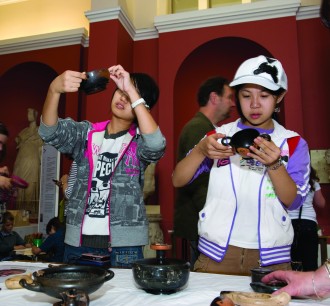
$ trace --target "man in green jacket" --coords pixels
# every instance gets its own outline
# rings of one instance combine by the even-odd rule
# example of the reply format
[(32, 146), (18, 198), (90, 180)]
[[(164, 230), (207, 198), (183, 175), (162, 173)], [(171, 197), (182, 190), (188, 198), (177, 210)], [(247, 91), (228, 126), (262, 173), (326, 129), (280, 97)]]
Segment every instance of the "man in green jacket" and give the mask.
[[(180, 135), (177, 156), (177, 162), (184, 158), (187, 154), (208, 132), (213, 130), (217, 126), (219, 122), (229, 118), (231, 110), (235, 105), (233, 92), (225, 78), (218, 76), (207, 79), (200, 87), (197, 94), (197, 100), (199, 105), (199, 109), (195, 115), (183, 128)], [(209, 173), (204, 173), (191, 184), (177, 189), (175, 205), (174, 220), (174, 233), (175, 237), (180, 237), (187, 241), (190, 247), (190, 261), (192, 269), (199, 254), (197, 249), (198, 235), (197, 225), (199, 217), (199, 212), (203, 207), (206, 199), (209, 177)]]

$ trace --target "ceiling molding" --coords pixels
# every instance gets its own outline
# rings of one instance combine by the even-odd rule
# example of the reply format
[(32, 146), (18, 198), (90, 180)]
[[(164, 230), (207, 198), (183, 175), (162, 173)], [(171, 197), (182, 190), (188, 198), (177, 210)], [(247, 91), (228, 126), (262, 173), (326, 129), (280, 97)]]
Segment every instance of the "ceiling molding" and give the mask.
[[(138, 41), (150, 39), (157, 39), (160, 33), (190, 29), (208, 27), (219, 25), (238, 23), (291, 16), (296, 16), (296, 20), (301, 20), (313, 18), (319, 18), (320, 6), (300, 6), (300, 0), (268, 0), (246, 4), (226, 6), (217, 8), (160, 16), (155, 17), (155, 27), (144, 29), (136, 29), (123, 10), (119, 7), (111, 9), (92, 11), (87, 11), (85, 14), (91, 23), (109, 20), (119, 20), (134, 41)], [(89, 42), (88, 31), (84, 28), (70, 30), (5, 40), (0, 40), (0, 55), (14, 53), (43, 49), (72, 45), (80, 44), (84, 47), (89, 47)]]
[(133, 40), (142, 40), (158, 38), (158, 33), (156, 28), (141, 29), (136, 29), (124, 11), (119, 7), (108, 9), (101, 10), (91, 11), (85, 12), (85, 15), (88, 19), (90, 23), (110, 20), (114, 20), (118, 19), (126, 30)]
[(303, 6), (299, 8), (296, 19), (299, 20), (310, 19), (315, 18), (319, 18), (320, 16), (320, 6)]
[(298, 10), (300, 6), (300, 0), (269, 0), (267, 1), (262, 1), (246, 4), (230, 5), (204, 10), (186, 12), (168, 15), (156, 16), (155, 19), (155, 26), (159, 33), (191, 29), (214, 26), (229, 24), (239, 23), (285, 17), (292, 16), (296, 16)]
[(134, 41), (137, 41), (151, 39), (156, 39), (160, 36), (159, 35), (156, 29), (157, 28), (151, 28), (149, 29), (140, 29), (136, 30), (135, 36), (134, 37)]
[(63, 31), (45, 34), (31, 36), (27, 37), (4, 40), (0, 40), (0, 55), (14, 53), (25, 52), (27, 51), (44, 49), (58, 47), (81, 44), (84, 47), (88, 47), (89, 43), (88, 33), (85, 28), (72, 29), (74, 30)]

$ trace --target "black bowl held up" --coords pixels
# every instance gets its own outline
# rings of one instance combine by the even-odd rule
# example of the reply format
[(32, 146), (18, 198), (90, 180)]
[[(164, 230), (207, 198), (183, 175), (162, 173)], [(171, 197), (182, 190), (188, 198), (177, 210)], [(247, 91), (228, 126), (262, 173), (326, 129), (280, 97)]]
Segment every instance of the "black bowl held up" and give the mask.
[(221, 141), (222, 145), (226, 146), (230, 146), (234, 148), (235, 152), (239, 154), (245, 159), (250, 159), (250, 157), (246, 154), (250, 152), (249, 147), (253, 146), (257, 148), (259, 147), (254, 143), (254, 139), (258, 137), (258, 136), (262, 137), (267, 140), (270, 141), (271, 139), (270, 135), (266, 134), (261, 134), (255, 129), (247, 128), (249, 129), (244, 129), (237, 132), (232, 136), (227, 136), (221, 139)]
[(97, 290), (107, 281), (108, 281), (114, 277), (114, 272), (100, 267), (90, 266), (60, 266), (52, 268), (48, 268), (37, 271), (32, 274), (33, 282), (29, 285), (24, 278), (19, 281), (19, 282), (22, 287), (35, 292), (41, 292), (56, 298), (62, 299), (62, 293), (73, 289), (88, 294), (92, 293)]
[(171, 294), (184, 289), (187, 285), (190, 272), (190, 263), (181, 260), (165, 258), (164, 253), (172, 246), (164, 245), (151, 245), (151, 249), (157, 250), (157, 258), (153, 258), (138, 260), (132, 263), (132, 270), (134, 279), (137, 286), (149, 293), (156, 294)]
[(80, 85), (80, 89), (82, 90), (88, 95), (92, 94), (105, 90), (110, 79), (110, 75), (108, 69), (104, 68), (100, 68), (102, 69), (97, 69), (86, 73), (86, 79), (82, 81)]

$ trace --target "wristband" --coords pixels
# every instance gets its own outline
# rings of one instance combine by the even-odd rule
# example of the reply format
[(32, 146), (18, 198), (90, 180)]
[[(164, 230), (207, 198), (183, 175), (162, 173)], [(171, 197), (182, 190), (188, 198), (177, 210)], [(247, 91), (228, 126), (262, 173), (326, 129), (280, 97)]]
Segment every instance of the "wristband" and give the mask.
[(133, 109), (140, 104), (144, 104), (145, 106), (145, 107), (149, 108), (149, 106), (148, 106), (143, 98), (141, 98), (137, 100), (131, 104), (132, 109)]
[(321, 298), (318, 294), (316, 290), (315, 281), (314, 276), (315, 278), (315, 270), (312, 275), (312, 284), (314, 293), (319, 300), (321, 300)]
[(276, 170), (282, 165), (282, 161), (281, 157), (277, 160), (278, 161), (273, 164), (266, 166), (267, 170)]

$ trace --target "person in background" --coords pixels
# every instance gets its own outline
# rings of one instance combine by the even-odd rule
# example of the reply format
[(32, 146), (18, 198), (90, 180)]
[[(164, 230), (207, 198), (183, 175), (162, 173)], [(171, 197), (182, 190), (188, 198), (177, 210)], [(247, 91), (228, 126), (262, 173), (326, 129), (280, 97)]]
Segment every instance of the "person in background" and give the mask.
[[(309, 190), (308, 180), (310, 167), (309, 150), (306, 141), (293, 131), (288, 130), (272, 119), (272, 115), (278, 108), (288, 89), (287, 77), (281, 63), (276, 59), (261, 55), (247, 60), (240, 65), (230, 86), (236, 88), (236, 106), (241, 118), (217, 128), (198, 143), (190, 153), (176, 165), (172, 179), (174, 187), (181, 187), (192, 182), (201, 172), (210, 171), (210, 177), (206, 202), (199, 214), (198, 230), (199, 234), (198, 248), (201, 253), (194, 266), (194, 271), (217, 273), (250, 275), (250, 269), (260, 266), (266, 266), (272, 269), (291, 269), (291, 259), (290, 252), (293, 239), (293, 229), (287, 209), (297, 209), (303, 204)], [(221, 139), (226, 136), (230, 137), (243, 129), (256, 129), (259, 133), (271, 135), (271, 140), (259, 136), (254, 139), (255, 146), (251, 146), (245, 158), (236, 153), (232, 147), (221, 144)]]
[[(6, 126), (1, 121), (0, 124), (0, 166), (3, 161), (6, 155), (6, 144), (9, 136), (9, 132)], [(7, 166), (3, 166), (1, 167), (0, 168), (0, 189), (3, 189), (8, 190), (12, 188), (11, 178), (8, 176), (10, 175), (9, 170)]]
[(288, 212), (291, 219), (294, 230), (294, 240), (291, 249), (292, 269), (296, 270), (296, 264), (301, 263), (303, 271), (315, 271), (318, 267), (318, 230), (316, 213), (313, 205), (320, 208), (324, 208), (326, 203), (320, 187), (319, 180), (315, 169), (311, 167), (309, 183), (310, 185), (310, 190), (303, 205), (299, 209), (293, 210), (289, 210)]
[[(59, 205), (59, 217), (61, 223), (65, 222), (65, 220), (67, 213), (67, 207), (68, 199), (70, 198), (73, 186), (76, 179), (77, 173), (77, 163), (73, 160), (70, 167), (69, 174), (66, 174), (66, 173), (61, 176), (60, 180), (54, 180), (55, 183), (61, 190), (63, 197)], [(70, 159), (72, 160), (71, 156)]]
[(64, 195), (65, 198), (68, 199), (70, 198), (74, 184), (76, 178), (77, 172), (77, 165), (75, 161), (73, 161), (70, 168), (69, 173), (70, 174), (65, 174), (61, 177), (60, 181), (62, 182), (62, 188)]
[[(219, 122), (227, 119), (230, 115), (231, 109), (235, 106), (233, 90), (229, 87), (229, 82), (223, 77), (217, 76), (208, 79), (200, 85), (197, 95), (199, 109), (193, 118), (185, 124), (180, 134), (179, 139), (177, 158), (177, 162), (183, 159), (189, 152), (207, 133), (215, 128)], [(197, 227), (199, 212), (204, 206), (208, 187), (209, 173), (204, 173), (190, 184), (176, 189), (176, 195), (174, 217), (174, 236), (186, 239), (190, 247), (190, 262), (192, 268), (200, 253), (197, 248), (198, 236), (198, 231)]]
[(287, 285), (279, 289), (272, 294), (275, 295), (279, 294), (282, 292), (286, 292), (293, 297), (302, 297), (307, 298), (322, 299), (330, 297), (330, 261), (328, 260), (315, 271), (302, 272), (300, 271), (287, 271), (279, 270), (272, 272), (268, 274), (262, 278), (262, 282), (268, 284), (266, 283), (282, 282), (287, 283)]
[(8, 211), (3, 214), (3, 222), (0, 234), (0, 260), (8, 260), (15, 259), (15, 255), (13, 251), (17, 250), (31, 247), (31, 244), (26, 244), (19, 234), (15, 231), (13, 231), (14, 219), (13, 214)]
[(166, 143), (165, 139), (150, 112), (151, 107), (157, 102), (159, 94), (158, 86), (150, 76), (144, 73), (128, 73), (120, 64), (108, 68), (110, 76), (117, 86), (112, 98), (111, 105), (112, 119), (104, 122), (92, 123), (87, 121), (77, 122), (69, 118), (64, 119), (58, 118), (57, 112), (61, 93), (77, 92), (82, 82), (86, 77), (85, 73), (73, 71), (67, 71), (56, 77), (50, 85), (43, 109), (39, 132), (45, 143), (52, 145), (62, 153), (71, 155), (77, 165), (77, 174), (67, 207), (64, 262), (70, 262), (80, 258), (83, 253), (96, 253), (102, 255), (111, 255), (111, 267), (131, 267), (131, 262), (143, 257), (142, 247), (148, 243), (148, 222), (143, 199), (143, 191), (144, 171), (150, 162), (156, 162), (164, 155)]
[(50, 219), (46, 227), (46, 232), (48, 236), (45, 240), (40, 247), (32, 246), (32, 252), (34, 255), (38, 255), (41, 253), (46, 253), (46, 256), (42, 257), (47, 261), (52, 262), (63, 262), (64, 248), (65, 248), (64, 239), (65, 232), (63, 224), (60, 222), (58, 217), (53, 217), (55, 218)]

